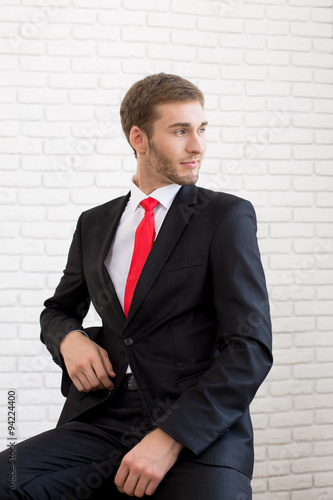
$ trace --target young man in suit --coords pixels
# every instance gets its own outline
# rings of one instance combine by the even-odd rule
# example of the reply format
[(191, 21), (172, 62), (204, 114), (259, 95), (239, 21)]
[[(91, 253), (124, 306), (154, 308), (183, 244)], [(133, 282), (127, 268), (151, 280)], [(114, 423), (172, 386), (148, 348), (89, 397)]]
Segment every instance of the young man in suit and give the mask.
[[(253, 466), (253, 440), (249, 405), (271, 366), (271, 331), (267, 292), (256, 239), (256, 219), (251, 203), (237, 197), (200, 188), (195, 185), (206, 149), (204, 97), (195, 85), (175, 75), (158, 74), (150, 76), (131, 86), (121, 105), (122, 127), (137, 159), (137, 169), (129, 194), (84, 212), (78, 221), (63, 277), (52, 298), (47, 300), (41, 316), (42, 340), (63, 370), (62, 390), (67, 399), (56, 428), (17, 445), (17, 475), (14, 491), (2, 484), (1, 499), (108, 499), (149, 496), (158, 500), (251, 500), (250, 480)], [(104, 326), (85, 330), (82, 323), (92, 301)], [(6, 456), (2, 453), (2, 470), (5, 466)]]

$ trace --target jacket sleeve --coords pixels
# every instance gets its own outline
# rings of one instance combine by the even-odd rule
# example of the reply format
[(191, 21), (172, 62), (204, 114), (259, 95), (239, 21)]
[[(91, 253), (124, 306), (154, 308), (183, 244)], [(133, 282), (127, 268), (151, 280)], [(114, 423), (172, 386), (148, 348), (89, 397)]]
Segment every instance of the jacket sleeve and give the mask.
[(268, 373), (272, 364), (271, 343), (271, 326), (267, 290), (256, 237), (256, 219), (254, 209), (248, 201), (241, 200), (225, 213), (220, 219), (211, 242), (210, 260), (214, 302), (217, 321), (217, 335), (216, 340), (219, 353), (208, 370), (199, 379), (198, 383), (183, 392), (167, 415), (155, 424), (197, 455), (201, 453), (232, 427), (248, 408), (256, 392)]
[(53, 297), (46, 300), (44, 304), (45, 308), (41, 314), (41, 340), (46, 346), (52, 355), (54, 361), (65, 370), (65, 366), (59, 348), (61, 342), (68, 333), (74, 330), (84, 330), (82, 322), (88, 311), (90, 304), (90, 299), (84, 275), (82, 261), (81, 236), (81, 216), (78, 221), (68, 256), (67, 264), (62, 278), (57, 288)]

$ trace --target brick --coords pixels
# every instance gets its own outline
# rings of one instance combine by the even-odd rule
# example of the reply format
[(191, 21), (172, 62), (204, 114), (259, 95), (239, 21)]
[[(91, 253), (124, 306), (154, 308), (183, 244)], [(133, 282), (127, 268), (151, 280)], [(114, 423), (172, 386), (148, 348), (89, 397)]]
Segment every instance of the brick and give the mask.
[(332, 440), (330, 441), (325, 438), (321, 438), (324, 439), (320, 442), (314, 443), (314, 456), (327, 456), (331, 457), (333, 453), (333, 442)]
[[(16, 363), (17, 359), (15, 355), (15, 357), (11, 357), (3, 356), (4, 355), (0, 356), (0, 372), (12, 372), (16, 370)], [(4, 329), (4, 325), (3, 327), (3, 331)]]
[(315, 173), (320, 176), (328, 176), (333, 175), (333, 172), (331, 166), (331, 161), (329, 162), (322, 161), (320, 162), (315, 162)]
[(273, 21), (265, 19), (266, 20), (246, 20), (246, 32), (255, 34), (280, 35), (288, 35), (289, 29), (289, 25), (287, 22), (279, 21)]
[(324, 53), (323, 54), (319, 54), (315, 52), (305, 54), (303, 53), (296, 53), (292, 55), (292, 64), (295, 66), (305, 67), (324, 68), (332, 68), (333, 66), (332, 55)]
[[(313, 331), (315, 324), (314, 318), (275, 318), (274, 323), (274, 329), (276, 333), (281, 333), (290, 332), (292, 329), (296, 332), (304, 332)], [(271, 273), (267, 273), (268, 276)]]
[(133, 41), (140, 42), (151, 42), (160, 44), (169, 42), (169, 31), (166, 29), (155, 28), (149, 27), (122, 27), (122, 40), (126, 41), (135, 42)]
[(41, 181), (40, 176), (38, 173), (33, 174), (24, 172), (17, 172), (10, 172), (0, 172), (0, 183), (2, 186), (15, 187), (38, 187)]
[(281, 430), (281, 429), (275, 430), (277, 429), (271, 429), (269, 433), (267, 430), (262, 431), (257, 429), (255, 442), (260, 445), (263, 444), (271, 445), (278, 444), (282, 445), (290, 442), (291, 434), (289, 429), (285, 429)]
[(20, 190), (18, 198), (20, 204), (25, 205), (57, 205), (68, 204), (70, 193), (71, 192), (63, 190), (55, 189), (30, 189), (28, 190)]
[(333, 486), (333, 483), (332, 470), (329, 472), (314, 473), (314, 482), (315, 486), (319, 487), (328, 486)]
[(316, 424), (333, 424), (333, 409), (320, 409), (315, 411), (315, 420)]
[[(182, 47), (182, 50), (180, 52), (178, 47), (170, 47), (170, 45), (165, 46), (151, 46), (147, 48), (148, 57), (152, 59), (162, 59), (162, 60), (166, 59), (178, 61), (181, 60), (190, 62), (196, 59), (196, 49), (189, 47)], [(200, 56), (198, 58), (199, 62), (207, 62), (206, 60), (201, 61)]]
[(93, 2), (92, 4), (90, 0), (74, 0), (73, 3), (74, 7), (80, 7), (88, 9), (117, 9), (119, 8), (121, 3), (120, 0), (114, 0), (111, 4), (109, 0), (98, 0)]
[(202, 17), (198, 18), (197, 22), (197, 26), (199, 30), (211, 32), (226, 33), (242, 33), (244, 30), (244, 19), (233, 19), (220, 17), (216, 16), (217, 17)]
[(326, 379), (318, 380), (316, 384), (316, 392), (320, 394), (331, 394), (332, 390), (332, 379), (327, 379), (329, 378)]
[(222, 33), (224, 34), (219, 35), (219, 43), (220, 47), (225, 48), (243, 48), (248, 50), (251, 49), (264, 49), (265, 45), (265, 42), (262, 36), (242, 33), (242, 36), (238, 36), (237, 34)]
[(198, 61), (202, 63), (208, 63), (231, 64), (235, 65), (242, 64), (244, 57), (244, 51), (240, 49), (221, 49), (217, 51), (214, 49), (207, 48), (205, 49), (199, 49), (198, 54)]
[(271, 51), (255, 50), (247, 50), (245, 60), (247, 64), (270, 65), (288, 66), (289, 62), (289, 55), (283, 52), (270, 50)]
[[(21, 130), (23, 135), (28, 137), (65, 138), (70, 136), (70, 126), (66, 124), (61, 124), (46, 123), (30, 122), (26, 122), (21, 124)], [(45, 158), (42, 159), (45, 165)]]
[(0, 135), (3, 137), (15, 137), (20, 134), (19, 133), (19, 123), (15, 123), (10, 121), (3, 121), (5, 122), (0, 122)]
[[(333, 299), (333, 286), (331, 285), (327, 286), (318, 288), (318, 289), (316, 292), (318, 299)], [(329, 250), (327, 247), (326, 252), (327, 252), (326, 255), (329, 256)]]
[[(197, 17), (188, 13), (184, 17), (180, 14), (153, 13), (152, 13), (148, 14), (147, 25), (153, 27), (157, 27), (166, 28), (164, 27), (180, 29), (183, 31), (190, 30), (194, 30), (196, 26)], [(135, 12), (134, 18), (134, 22), (137, 14)]]
[(329, 84), (333, 84), (333, 70), (323, 69), (315, 69), (314, 74), (314, 81), (320, 83)]
[(293, 155), (295, 159), (322, 159), (324, 160), (333, 158), (333, 150), (332, 146), (325, 146), (321, 145), (320, 148), (318, 145), (304, 146), (298, 146), (296, 145), (293, 149)]
[(47, 54), (51, 56), (89, 56), (87, 55), (93, 56), (95, 52), (95, 43), (90, 41), (82, 41), (76, 42), (72, 40), (66, 40), (62, 41), (47, 42)]
[(55, 57), (51, 58), (46, 56), (42, 57), (38, 56), (21, 56), (21, 69), (24, 71), (39, 71), (43, 67), (43, 71), (52, 72), (66, 72), (70, 71), (71, 61), (69, 57)]
[(17, 58), (13, 58), (13, 56), (0, 54), (0, 70), (3, 71), (9, 71), (16, 70), (18, 67), (18, 60)]
[(132, 10), (138, 10), (140, 11), (145, 10), (150, 12), (152, 11), (156, 11), (160, 12), (169, 11), (170, 7), (169, 6), (169, 2), (160, 2), (158, 3), (154, 0), (122, 0), (122, 4), (125, 9)]
[(299, 177), (293, 179), (293, 186), (296, 191), (310, 191), (314, 192), (321, 191), (330, 191), (330, 182), (331, 182), (329, 177), (327, 178), (323, 176), (322, 177), (310, 176), (305, 177)]
[(328, 208), (311, 208), (313, 209), (301, 208), (303, 209), (296, 208), (294, 212), (294, 220), (297, 222), (313, 221), (316, 222), (329, 222), (332, 214), (332, 210)]
[[(313, 394), (310, 396), (305, 395), (299, 396), (295, 396), (295, 409), (300, 410), (331, 408), (331, 404), (328, 399), (326, 394)], [(298, 439), (309, 440), (318, 439), (318, 435), (317, 438), (310, 434), (309, 434), (308, 430), (301, 435), (302, 431), (298, 431), (300, 432), (299, 436), (303, 435), (302, 439), (300, 436)], [(307, 374), (305, 372), (307, 368), (310, 378), (313, 370), (309, 371), (309, 366), (303, 368), (303, 372), (304, 378)], [(328, 436), (324, 437), (321, 438), (327, 440)], [(293, 432), (297, 432), (296, 428)], [(321, 433), (325, 431), (320, 430)], [(319, 428), (318, 431), (319, 434)]]
[(271, 192), (270, 195), (270, 203), (272, 206), (276, 206), (307, 207), (311, 207), (313, 204), (313, 195), (310, 193), (300, 193), (290, 192), (286, 193), (276, 192)]
[(327, 98), (329, 99), (333, 97), (333, 88), (331, 85), (327, 85), (314, 83), (293, 83), (292, 90), (292, 95), (296, 97), (307, 97), (320, 98), (324, 99)]
[(285, 191), (284, 190), (288, 191), (290, 188), (290, 180), (282, 176), (280, 177), (270, 178), (268, 177), (266, 178), (254, 176), (250, 177), (244, 179), (244, 183), (245, 189), (249, 190), (256, 189), (270, 190), (275, 191), (278, 185), (279, 190)]
[(281, 460), (301, 458), (305, 457), (309, 457), (312, 453), (312, 448), (311, 443), (301, 442), (291, 442), (284, 445), (268, 445), (268, 458), (271, 460)]
[(303, 394), (311, 394), (314, 389), (314, 383), (307, 381), (299, 382), (301, 381), (286, 381), (284, 382), (271, 382), (270, 387), (270, 394), (273, 396), (283, 396)]
[(331, 38), (333, 34), (333, 27), (329, 24), (324, 24), (320, 23), (316, 24), (311, 22), (305, 23), (301, 23), (295, 22), (291, 24), (291, 31), (292, 35), (297, 36), (311, 37), (320, 38)]
[(67, 102), (67, 95), (66, 91), (59, 90), (41, 89), (32, 89), (27, 88), (23, 89), (19, 89), (18, 94), (18, 103), (31, 104), (35, 103), (40, 104), (62, 104)]
[(113, 27), (112, 29), (108, 26), (96, 24), (96, 26), (88, 25), (79, 25), (73, 26), (72, 31), (72, 35), (75, 40), (99, 40), (118, 41), (120, 37), (120, 28)]
[(42, 106), (30, 105), (25, 105), (23, 104), (19, 106), (14, 106), (11, 104), (0, 104), (0, 115), (3, 120), (31, 120), (29, 121), (36, 120), (41, 120), (43, 117), (43, 111)]
[(312, 8), (310, 12), (312, 20), (319, 23), (326, 23), (333, 22), (333, 13), (331, 8)]
[(293, 121), (294, 125), (301, 127), (306, 127), (310, 128), (310, 123), (312, 123), (311, 128), (332, 128), (333, 124), (333, 119), (331, 115), (322, 113), (322, 114), (317, 113), (317, 114), (308, 113), (306, 116), (299, 114), (294, 114)]
[[(267, 405), (267, 397), (263, 397), (261, 398), (257, 397), (251, 405), (251, 410), (253, 414), (259, 413), (260, 414), (273, 413), (278, 411), (283, 412), (289, 412), (292, 408), (292, 397), (281, 397), (279, 398), (275, 397), (269, 399), (269, 408)], [(256, 439), (260, 444), (267, 444), (267, 442), (264, 438), (261, 443)], [(278, 437), (277, 440), (278, 443)]]
[[(21, 356), (25, 356), (36, 355), (41, 349), (41, 345), (39, 341), (36, 341), (10, 340), (7, 339), (6, 341), (0, 341), (1, 350), (2, 354), (4, 351), (9, 356), (17, 355), (17, 352), (19, 352)], [(21, 397), (21, 391), (20, 393), (20, 399)]]
[(295, 82), (293, 81), (300, 82), (305, 81), (311, 82), (312, 78), (312, 70), (307, 68), (277, 68), (273, 67), (269, 69), (269, 76), (272, 81), (282, 81), (287, 82), (285, 81)]
[(121, 59), (111, 58), (108, 59), (95, 57), (93, 58), (81, 57), (79, 58), (74, 58), (72, 61), (72, 68), (74, 72), (89, 74), (92, 73), (109, 73), (113, 74), (121, 71)]
[[(22, 224), (21, 232), (24, 237), (39, 238), (51, 239), (58, 238), (67, 238), (71, 236), (72, 232), (72, 225), (68, 223), (63, 223), (60, 225), (54, 222), (50, 222), (46, 223), (38, 223)], [(24, 261), (27, 271), (29, 267), (32, 271), (37, 270), (38, 272), (38, 263), (35, 258), (35, 264), (33, 259), (26, 257)], [(48, 264), (45, 264), (45, 267), (48, 267)], [(54, 268), (52, 269), (46, 269), (52, 271)]]
[(304, 52), (308, 53), (304, 56), (307, 57), (309, 52), (312, 46), (311, 41), (303, 38), (298, 38), (290, 36), (284, 36), (282, 37), (276, 36), (274, 37), (269, 37), (267, 40), (267, 46), (269, 50), (278, 50), (291, 51), (293, 52), (292, 57), (298, 56), (297, 52)]
[(98, 13), (98, 23), (102, 25), (108, 24), (106, 25), (125, 26), (133, 26), (135, 30), (136, 27), (146, 25), (147, 14), (143, 12), (133, 12), (120, 9), (116, 9), (118, 10), (107, 12), (109, 11), (103, 11)]
[(311, 175), (313, 172), (313, 163), (308, 161), (294, 161), (290, 159), (287, 164), (286, 162), (274, 161), (269, 162), (269, 173), (275, 175), (281, 175), (285, 174), (289, 175), (293, 174), (298, 175), (300, 174), (305, 175)]
[(277, 20), (300, 21), (307, 21), (309, 17), (310, 9), (293, 8), (284, 5), (282, 6), (271, 6), (267, 7), (266, 15), (268, 19)]
[(321, 498), (324, 500), (326, 496), (327, 500), (328, 499), (332, 496), (333, 498), (333, 488), (320, 488), (316, 487), (314, 488), (296, 492), (292, 492), (292, 500), (304, 500), (304, 499), (306, 495), (307, 500), (317, 500)]
[(332, 6), (332, 0), (289, 0), (289, 4), (291, 5), (298, 6), (305, 6), (324, 7), (328, 7)]
[(217, 33), (200, 33), (194, 38), (188, 35), (187, 31), (179, 30), (172, 30), (171, 35), (171, 43), (176, 45), (187, 46), (193, 46), (197, 47), (197, 46), (205, 48), (206, 47), (218, 47), (219, 43), (219, 37)]
[(296, 461), (293, 461), (291, 465), (291, 469), (294, 474), (327, 471), (332, 469), (332, 463), (331, 465), (325, 456), (321, 458), (316, 458), (316, 461), (312, 458), (306, 458), (300, 459)]
[(21, 71), (12, 71), (8, 72), (0, 72), (0, 86), (26, 87), (47, 87), (47, 75), (39, 73), (26, 71), (24, 73), (24, 78), (23, 80)]
[(46, 120), (51, 122), (56, 121), (64, 122), (71, 121), (88, 121), (94, 119), (94, 108), (91, 106), (63, 106), (59, 105), (54, 107), (50, 106), (45, 109)]
[[(317, 131), (315, 134), (315, 139), (317, 144), (328, 144), (333, 145), (333, 138), (332, 134), (330, 130), (320, 130), (322, 131)], [(327, 149), (322, 152), (324, 153), (320, 153), (320, 156), (323, 157), (323, 155), (330, 155), (327, 157), (331, 158), (333, 155), (333, 147), (330, 148), (325, 148)], [(330, 150), (331, 154), (329, 152)]]
[(261, 66), (257, 67), (258, 66), (250, 66), (244, 65), (242, 66), (229, 66), (227, 72), (224, 68), (220, 70), (222, 80), (223, 79), (227, 79), (228, 81), (233, 80), (240, 80), (244, 81), (248, 80), (261, 81), (266, 79), (267, 73), (267, 69)]
[(248, 81), (250, 82), (246, 82), (246, 94), (250, 96), (252, 95), (267, 96), (288, 96), (290, 93), (290, 84), (286, 82), (281, 83), (269, 82), (254, 82)]
[(314, 40), (313, 43), (313, 48), (315, 52), (333, 53), (333, 40), (326, 40), (322, 39), (320, 40)]
[(271, 491), (278, 491), (285, 490), (289, 491), (306, 488), (310, 488), (312, 484), (312, 478), (307, 474), (299, 474), (292, 476), (284, 476), (272, 478), (269, 479), (269, 487)]
[(331, 101), (327, 99), (316, 99), (314, 102), (314, 111), (317, 113), (333, 113), (333, 105)]
[[(294, 427), (305, 426), (314, 424), (314, 413), (311, 409), (310, 411), (294, 411), (286, 413), (275, 413), (270, 416), (270, 424), (273, 428), (280, 427), (284, 428), (285, 427)], [(277, 385), (280, 382), (276, 382)]]

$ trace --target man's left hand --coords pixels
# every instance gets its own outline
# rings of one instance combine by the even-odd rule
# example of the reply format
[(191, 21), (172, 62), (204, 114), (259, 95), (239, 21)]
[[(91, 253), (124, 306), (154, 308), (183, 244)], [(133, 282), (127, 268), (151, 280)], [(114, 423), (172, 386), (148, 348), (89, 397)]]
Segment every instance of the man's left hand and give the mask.
[(162, 430), (163, 429), (157, 428), (146, 436), (133, 448), (124, 456), (115, 478), (115, 484), (120, 492), (125, 493), (129, 496), (143, 497), (145, 494), (149, 496), (153, 494), (159, 484), (175, 463), (183, 446)]

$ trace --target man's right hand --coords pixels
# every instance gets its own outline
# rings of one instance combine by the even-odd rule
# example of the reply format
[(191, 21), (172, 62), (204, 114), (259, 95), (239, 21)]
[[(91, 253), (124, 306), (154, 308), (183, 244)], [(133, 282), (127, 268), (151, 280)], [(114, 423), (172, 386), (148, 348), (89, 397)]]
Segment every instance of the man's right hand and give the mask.
[(73, 331), (64, 338), (60, 345), (60, 351), (63, 357), (69, 376), (78, 390), (82, 392), (88, 392), (100, 389), (105, 389), (112, 390), (114, 385), (110, 378), (116, 376), (109, 358), (107, 351), (86, 336), (81, 332), (77, 331)]

